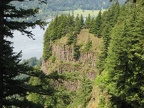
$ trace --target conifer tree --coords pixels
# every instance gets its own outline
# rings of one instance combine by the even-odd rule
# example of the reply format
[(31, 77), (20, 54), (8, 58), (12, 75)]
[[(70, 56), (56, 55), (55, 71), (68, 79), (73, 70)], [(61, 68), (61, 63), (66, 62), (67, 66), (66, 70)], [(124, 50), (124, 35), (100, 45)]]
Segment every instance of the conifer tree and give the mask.
[(67, 22), (66, 20), (67, 24), (66, 22), (66, 27), (70, 29), (68, 29), (69, 31), (67, 33), (73, 30), (74, 24), (74, 15), (70, 15), (70, 13), (67, 17)]
[(107, 10), (109, 11), (104, 12), (102, 16), (101, 32), (103, 40), (103, 45), (102, 52), (100, 56), (100, 60), (98, 64), (98, 66), (100, 70), (101, 71), (102, 71), (104, 67), (103, 67), (105, 62), (105, 58), (106, 60), (108, 53), (107, 55), (109, 46), (111, 38), (111, 37), (110, 35), (113, 28), (117, 22), (118, 16), (119, 16), (120, 8), (118, 1), (118, 0), (117, 1), (112, 4), (112, 6)]
[(94, 34), (99, 37), (101, 36), (101, 25), (102, 21), (101, 18), (101, 14), (102, 14), (100, 10), (99, 13), (95, 20), (94, 30)]
[(112, 107), (121, 108), (140, 108), (144, 107), (144, 88), (143, 90), (144, 82), (144, 66), (144, 61), (143, 54), (144, 56), (143, 44), (144, 40), (143, 35), (144, 35), (143, 31), (144, 29), (143, 22), (144, 15), (142, 10), (144, 9), (142, 4), (142, 0), (140, 0), (138, 6), (133, 5), (129, 6), (122, 7), (122, 9), (118, 22), (112, 32), (112, 38), (109, 49), (104, 70), (105, 75), (104, 79), (106, 79), (105, 81), (105, 85), (109, 93), (112, 97), (111, 96), (111, 101)]
[(96, 18), (92, 17), (90, 25), (89, 32), (94, 34), (96, 22), (95, 23), (95, 19)]
[(8, 37), (12, 38), (13, 36), (13, 30), (17, 30), (21, 32), (22, 34), (26, 34), (28, 37), (33, 38), (33, 34), (29, 30), (28, 32), (27, 27), (31, 27), (34, 28), (36, 24), (42, 27), (45, 23), (39, 20), (37, 20), (34, 22), (28, 22), (22, 21), (24, 22), (19, 22), (13, 19), (22, 18), (26, 18), (35, 15), (38, 11), (38, 9), (29, 9), (25, 10), (21, 8), (18, 8), (10, 3), (13, 1), (21, 2), (28, 1), (30, 0), (1, 0), (0, 3), (0, 10), (1, 8), (0, 15), (0, 45), (1, 49), (0, 56), (0, 63), (1, 67), (0, 78), (0, 106), (1, 108), (5, 106), (6, 107), (10, 106), (10, 107), (14, 106), (21, 107), (26, 107), (31, 106), (29, 102), (27, 100), (25, 96), (28, 90), (29, 91), (30, 90), (27, 85), (26, 80), (27, 82), (27, 77), (22, 78), (24, 79), (20, 79), (17, 77), (23, 74), (30, 74), (32, 70), (28, 67), (25, 65), (23, 65), (19, 64), (20, 60), (20, 53), (16, 54), (13, 52), (13, 48), (11, 42), (6, 39)]
[(80, 56), (80, 49), (79, 51), (80, 47), (80, 46), (76, 44), (77, 40), (75, 38), (73, 48), (74, 49), (73, 56), (75, 60), (78, 60)]
[(85, 21), (85, 28), (90, 28), (91, 20), (91, 15), (89, 14)]
[(77, 15), (75, 19), (75, 30), (74, 30), (76, 33), (77, 35), (80, 31), (81, 27), (81, 18), (80, 20), (79, 15)]
[(81, 25), (81, 29), (84, 25), (84, 19), (82, 14), (80, 17)]

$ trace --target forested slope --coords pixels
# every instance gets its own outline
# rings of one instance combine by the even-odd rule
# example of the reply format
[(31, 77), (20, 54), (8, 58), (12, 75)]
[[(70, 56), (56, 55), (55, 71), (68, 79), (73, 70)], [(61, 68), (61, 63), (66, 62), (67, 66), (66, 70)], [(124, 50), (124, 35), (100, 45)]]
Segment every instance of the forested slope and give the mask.
[[(77, 81), (69, 88), (77, 87), (76, 91), (78, 90), (78, 94), (72, 95), (75, 97), (69, 97), (71, 102), (64, 107), (72, 108), (70, 107), (74, 106), (77, 108), (136, 108), (140, 108), (144, 107), (144, 80), (143, 82), (144, 76), (144, 47), (144, 31), (144, 0), (138, 0), (134, 2), (130, 1), (120, 7), (118, 2), (113, 3), (109, 9), (103, 13), (99, 12), (98, 16), (95, 18), (93, 18), (89, 15), (83, 23), (82, 16), (78, 16), (75, 18), (72, 16), (57, 16), (52, 22), (47, 30), (45, 34), (44, 41), (44, 47), (43, 60), (44, 58), (43, 66), (48, 68), (43, 68), (45, 73), (50, 73), (54, 70), (61, 74), (68, 74), (71, 76), (70, 79), (73, 78)], [(95, 76), (96, 80), (88, 80), (95, 75), (93, 74), (89, 74), (90, 70), (95, 70), (96, 76)], [(89, 55), (88, 61), (84, 58), (80, 59), (85, 53)], [(85, 36), (85, 30), (89, 30), (89, 36)], [(90, 37), (92, 33), (96, 37), (94, 38)], [(85, 45), (83, 39), (88, 39)], [(64, 83), (65, 90), (69, 91)], [(92, 56), (93, 51), (98, 52)], [(101, 43), (100, 47), (97, 46), (99, 42)], [(82, 70), (87, 67), (86, 71)], [(96, 61), (93, 61), (96, 56)], [(83, 68), (81, 71), (81, 64)], [(79, 87), (85, 89), (78, 89)], [(67, 81), (61, 80), (66, 83)], [(85, 37), (79, 37), (79, 35)], [(92, 41), (96, 39), (98, 41)], [(79, 79), (83, 78), (83, 81)], [(74, 64), (68, 63), (73, 62)]]
[[(99, 71), (95, 68), (96, 66), (96, 62), (100, 53), (100, 47), (103, 41), (99, 38), (90, 33), (89, 32), (88, 27), (87, 29), (88, 24), (84, 23), (84, 21), (83, 17), (78, 15), (79, 16), (75, 17), (72, 15), (62, 15), (60, 16), (56, 16), (55, 18), (50, 24), (45, 33), (44, 38), (44, 45), (43, 58), (42, 69), (45, 74), (50, 75), (52, 74), (57, 76), (57, 79), (53, 78), (55, 88), (59, 91), (61, 91), (61, 97), (55, 97), (57, 102), (57, 104), (53, 103), (53, 107), (66, 108), (75, 108), (79, 107), (81, 108), (86, 107), (91, 97), (90, 92), (91, 94), (93, 82), (98, 72), (96, 71)], [(67, 102), (62, 98), (60, 98), (64, 96), (67, 95), (67, 98), (68, 102)]]
[[(42, 27), (46, 23), (38, 20), (35, 22), (20, 22), (10, 19), (19, 17), (21, 18), (29, 17), (39, 11), (36, 9), (24, 10), (20, 10), (14, 6), (9, 4), (10, 1), (0, 1), (2, 10), (0, 14), (1, 22), (1, 49), (3, 49), (0, 58), (3, 71), (0, 76), (1, 80), (0, 88), (1, 92), (0, 105), (2, 107), (14, 107), (23, 108), (27, 107), (36, 108), (41, 108), (45, 107), (52, 108), (144, 108), (144, 0), (127, 0), (128, 2), (122, 6), (119, 5), (118, 1), (114, 1), (108, 10), (102, 13), (101, 10), (96, 18), (89, 16), (85, 20), (81, 14), (76, 16), (72, 15), (57, 15), (49, 25), (44, 35), (44, 45), (42, 61), (42, 72), (40, 66), (30, 67), (25, 63), (20, 65), (20, 53), (16, 54), (13, 51), (12, 43), (6, 40), (6, 37), (13, 37), (13, 30), (18, 30), (23, 33), (27, 34), (27, 36), (32, 38), (32, 33), (26, 27), (35, 27), (37, 24)], [(32, 61), (37, 61), (34, 57)]]
[[(143, 33), (144, 27), (144, 1), (142, 0), (135, 0), (133, 1), (129, 1), (128, 3), (121, 7), (118, 14), (115, 13), (114, 15), (117, 16), (117, 20), (114, 20), (109, 23), (108, 24), (107, 22), (105, 27), (107, 26), (110, 32), (107, 31), (103, 36), (104, 42), (103, 52), (101, 57), (100, 60), (100, 71), (101, 73), (98, 79), (99, 84), (102, 90), (107, 92), (110, 96), (110, 100), (107, 105), (104, 101), (102, 101), (103, 105), (102, 108), (103, 108), (103, 106), (107, 107), (120, 108), (140, 108), (144, 107), (144, 88), (143, 90), (144, 84), (144, 68), (143, 70), (144, 64), (144, 43), (144, 31)], [(119, 10), (115, 10), (113, 11), (117, 11)]]

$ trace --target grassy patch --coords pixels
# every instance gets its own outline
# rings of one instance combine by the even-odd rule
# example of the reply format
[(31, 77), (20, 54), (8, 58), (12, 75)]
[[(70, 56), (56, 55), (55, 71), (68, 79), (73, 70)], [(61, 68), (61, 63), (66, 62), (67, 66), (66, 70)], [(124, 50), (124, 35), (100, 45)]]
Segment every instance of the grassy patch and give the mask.
[(55, 43), (60, 45), (60, 46), (68, 44), (67, 43), (68, 37), (67, 36), (63, 36), (63, 37), (57, 40), (56, 41)]
[(77, 37), (77, 44), (82, 46), (81, 50), (82, 48), (82, 50), (85, 49), (85, 46), (87, 42), (87, 41), (89, 37), (92, 42), (92, 46), (90, 50), (94, 52), (95, 51), (99, 53), (100, 53), (100, 49), (102, 45), (102, 39), (94, 36), (93, 34), (89, 33), (89, 30), (87, 29), (83, 29), (83, 31), (82, 29), (80, 33)]
[[(85, 10), (77, 9), (79, 10), (69, 11), (63, 11), (64, 14), (70, 14), (68, 13), (73, 14), (75, 15), (73, 16), (77, 16), (79, 13), (79, 15), (83, 15), (83, 17), (87, 17), (89, 14), (93, 17), (96, 17), (98, 14), (100, 10)], [(102, 10), (103, 13), (105, 10)]]

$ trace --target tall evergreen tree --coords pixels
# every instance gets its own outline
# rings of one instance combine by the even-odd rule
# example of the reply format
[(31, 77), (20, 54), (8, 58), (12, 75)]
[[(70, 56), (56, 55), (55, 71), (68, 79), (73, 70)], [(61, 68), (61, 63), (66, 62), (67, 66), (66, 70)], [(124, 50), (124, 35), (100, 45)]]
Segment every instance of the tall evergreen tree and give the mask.
[(120, 8), (118, 1), (118, 0), (115, 2), (114, 2), (108, 10), (109, 11), (104, 12), (102, 16), (102, 20), (101, 29), (102, 27), (101, 31), (103, 32), (101, 32), (103, 40), (103, 45), (102, 52), (100, 56), (100, 60), (98, 65), (100, 65), (97, 67), (100, 67), (100, 71), (102, 71), (104, 67), (103, 67), (105, 62), (105, 58), (106, 60), (108, 53), (107, 55), (109, 46), (111, 38), (111, 37), (110, 35), (113, 28), (117, 22), (118, 16), (119, 16)]
[(84, 25), (84, 19), (82, 14), (80, 17), (81, 25), (81, 29)]
[(144, 88), (143, 90), (144, 82), (144, 61), (143, 54), (144, 56), (143, 44), (144, 40), (143, 36), (144, 34), (143, 32), (144, 28), (143, 24), (144, 22), (143, 17), (144, 19), (143, 9), (142, 0), (140, 0), (138, 5), (136, 6), (132, 4), (128, 6), (123, 7), (119, 18), (118, 22), (112, 32), (112, 39), (111, 41), (107, 59), (106, 58), (106, 62), (104, 70), (105, 78), (104, 76), (105, 81), (105, 85), (108, 91), (111, 95), (111, 99), (112, 107), (121, 108), (140, 108), (144, 107)]
[(74, 30), (76, 33), (77, 35), (80, 31), (82, 26), (81, 24), (81, 20), (78, 14), (75, 19), (75, 30)]
[(95, 25), (95, 19), (96, 18), (92, 17), (90, 25), (89, 32), (94, 34), (95, 28), (96, 23)]
[(91, 15), (89, 14), (85, 21), (85, 28), (90, 28), (91, 20)]
[(101, 35), (101, 27), (102, 23), (101, 16), (102, 14), (100, 10), (99, 13), (95, 20), (91, 22), (93, 23), (92, 24), (90, 28), (90, 32), (94, 33), (96, 35), (94, 36), (100, 37)]
[(11, 2), (15, 1), (20, 2), (29, 1), (31, 0), (1, 0), (0, 3), (0, 9), (1, 7), (0, 16), (0, 46), (1, 50), (0, 55), (0, 63), (1, 67), (0, 78), (0, 106), (1, 108), (5, 106), (6, 107), (10, 106), (25, 107), (30, 106), (29, 102), (26, 100), (25, 96), (28, 90), (29, 90), (26, 83), (27, 79), (27, 77), (26, 77), (22, 79), (17, 78), (22, 74), (31, 74), (28, 72), (31, 72), (31, 68), (28, 67), (24, 65), (19, 64), (20, 60), (20, 52), (19, 54), (15, 54), (13, 51), (13, 48), (11, 42), (6, 39), (8, 37), (12, 38), (13, 36), (13, 30), (17, 30), (21, 32), (22, 34), (26, 34), (28, 37), (33, 38), (33, 34), (29, 30), (28, 32), (27, 27), (31, 27), (34, 28), (36, 24), (42, 27), (45, 23), (39, 20), (37, 20), (34, 22), (28, 22), (22, 21), (24, 22), (19, 22), (13, 19), (22, 18), (26, 18), (35, 15), (38, 11), (38, 9), (29, 9), (25, 10), (21, 8), (17, 8), (17, 7), (11, 4)]

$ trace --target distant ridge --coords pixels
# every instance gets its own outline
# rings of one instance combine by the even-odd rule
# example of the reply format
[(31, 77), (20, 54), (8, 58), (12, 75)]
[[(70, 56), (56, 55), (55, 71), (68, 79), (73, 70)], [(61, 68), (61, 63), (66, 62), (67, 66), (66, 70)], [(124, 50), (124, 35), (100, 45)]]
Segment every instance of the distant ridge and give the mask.
[[(42, 4), (41, 6), (38, 2), (38, 0), (32, 0), (31, 3), (26, 2), (22, 2), (18, 4), (19, 3), (15, 2), (13, 3), (17, 5), (17, 7), (30, 8), (35, 6), (40, 8), (43, 11), (63, 11), (74, 10), (78, 9), (87, 10), (95, 10), (106, 9), (110, 6), (111, 2), (110, 4), (109, 0), (46, 0), (47, 2), (47, 4)], [(119, 0), (119, 3), (122, 4), (127, 0)]]

